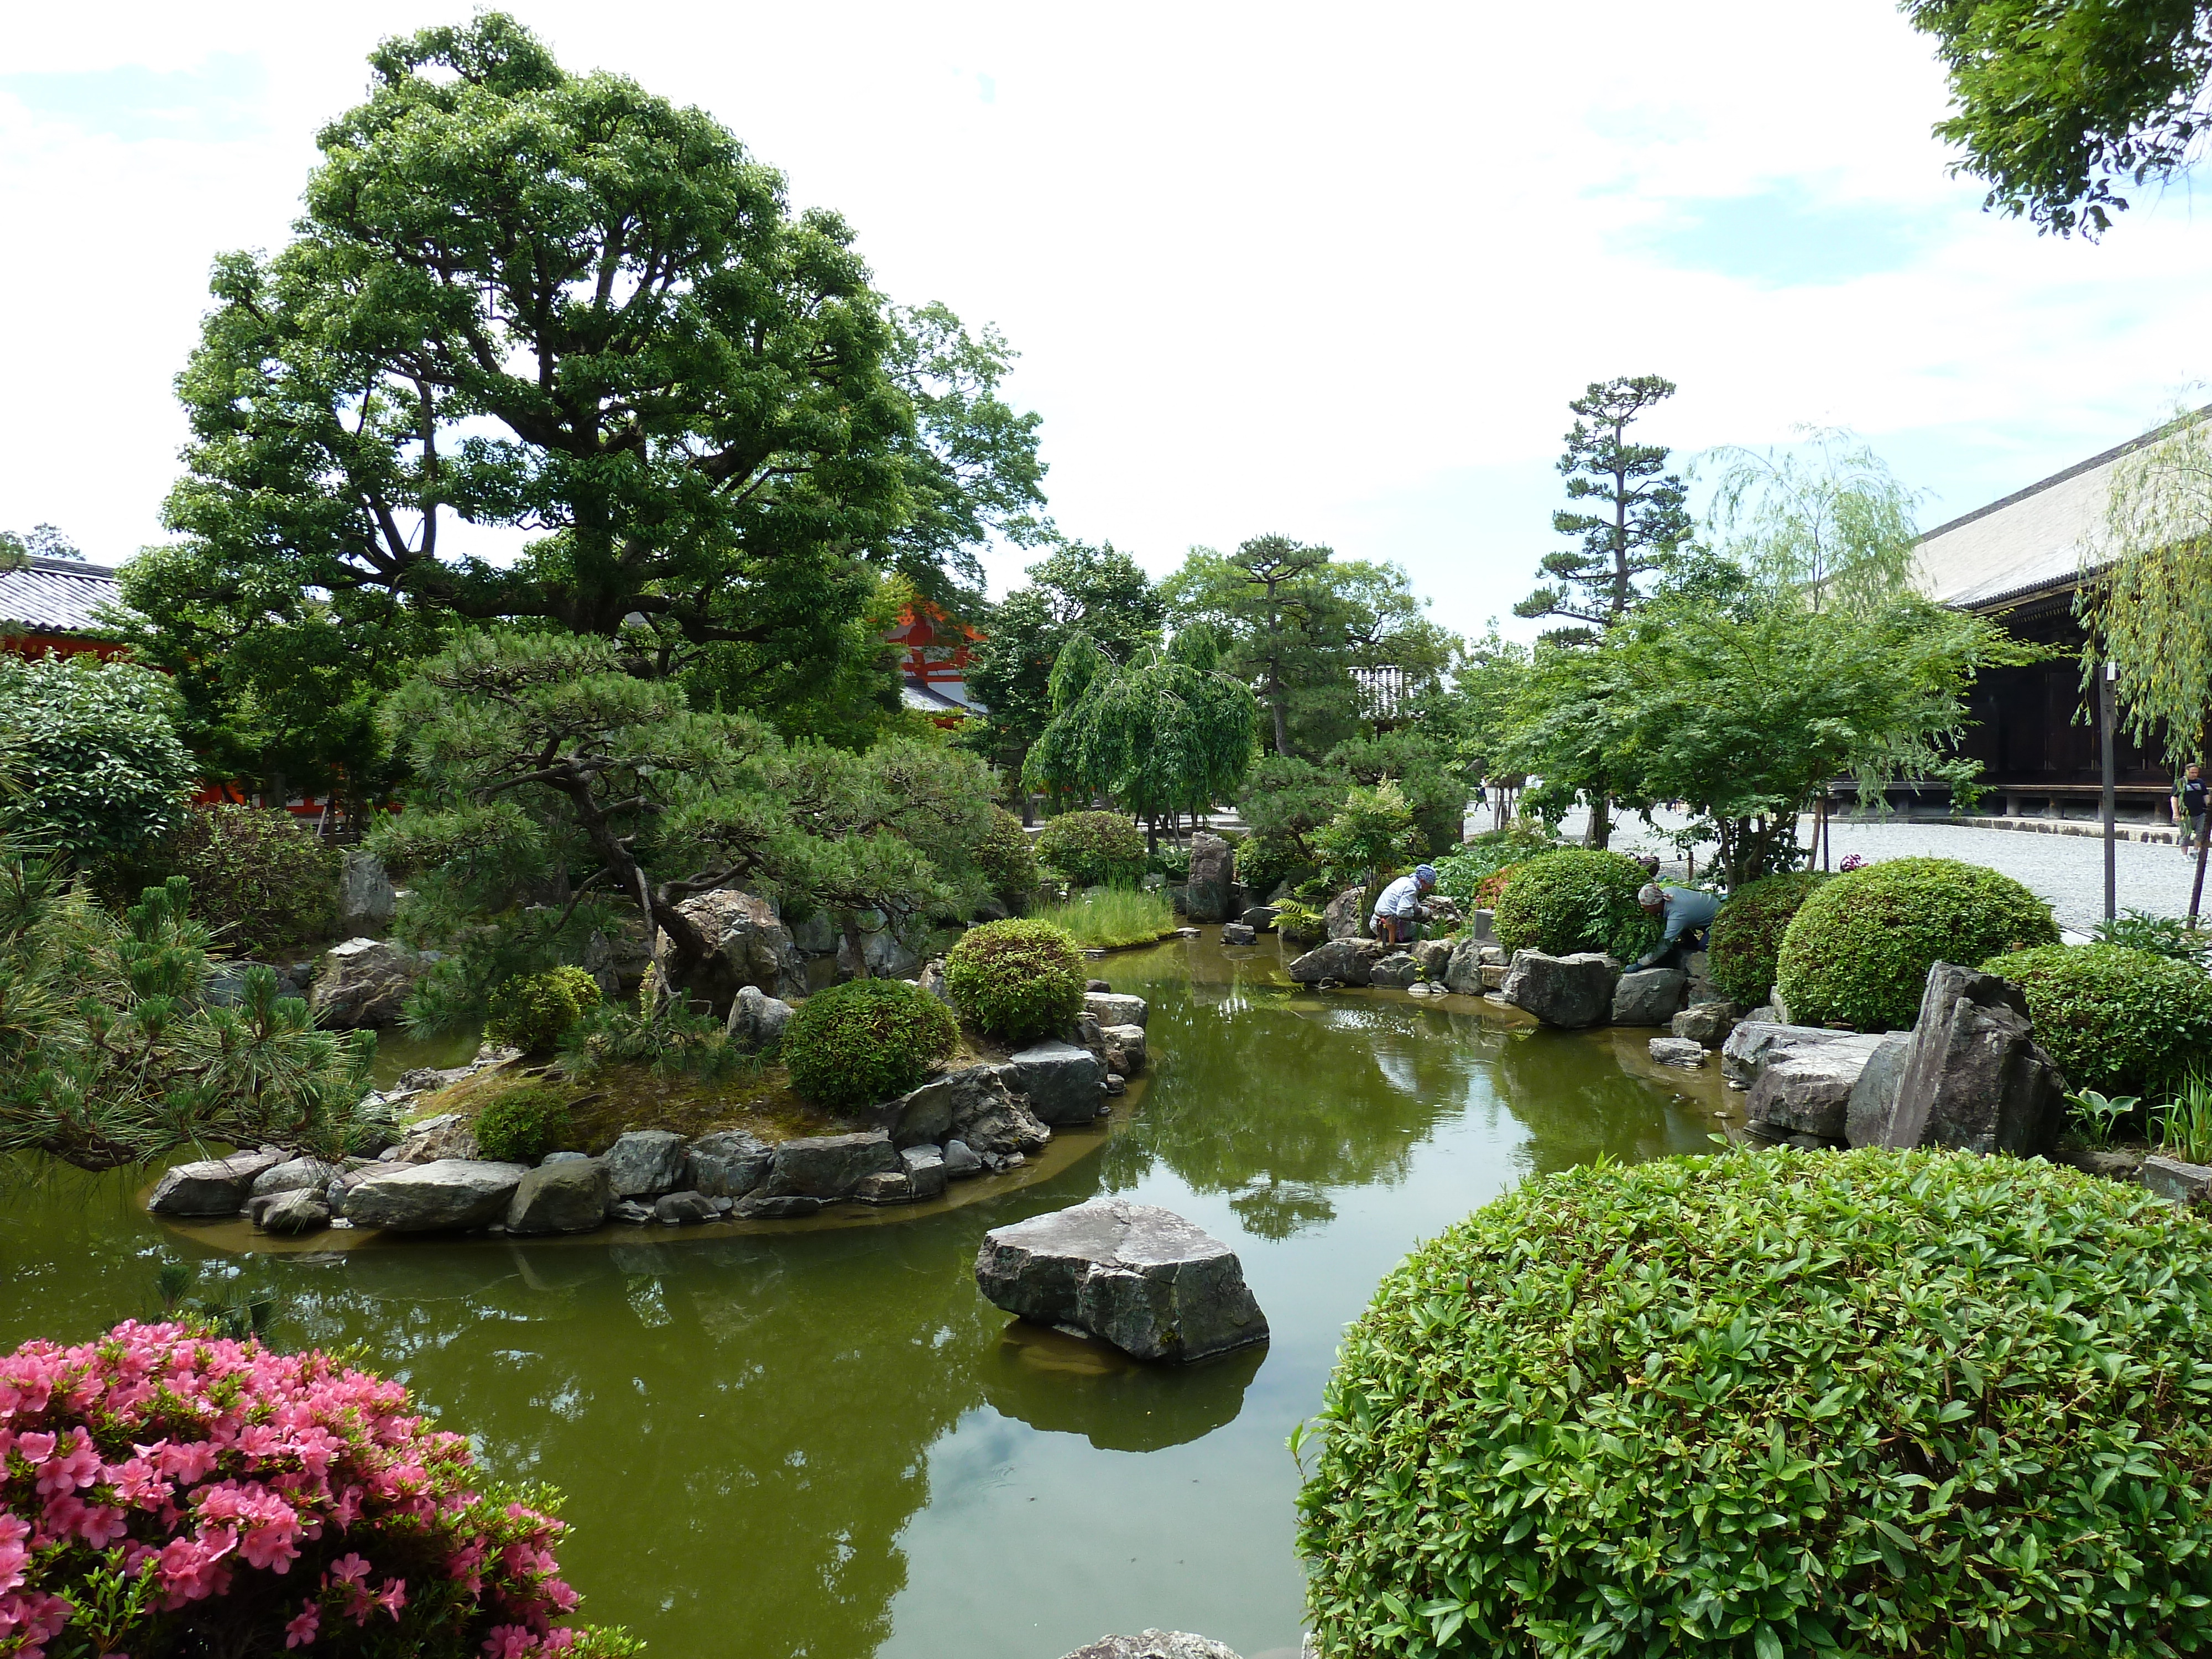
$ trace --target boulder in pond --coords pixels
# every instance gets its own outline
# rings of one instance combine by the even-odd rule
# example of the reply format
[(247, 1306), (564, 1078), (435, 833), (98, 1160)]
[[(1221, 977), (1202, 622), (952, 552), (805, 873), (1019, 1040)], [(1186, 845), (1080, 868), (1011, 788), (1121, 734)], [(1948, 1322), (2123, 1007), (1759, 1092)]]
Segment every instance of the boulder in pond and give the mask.
[(1940, 961), (1930, 968), (1891, 1112), (1876, 1144), (1894, 1148), (1936, 1146), (2025, 1157), (2047, 1153), (2063, 1124), (2066, 1080), (2049, 1055), (2035, 1042), (2025, 999), (2019, 988), (1994, 975)]
[(1185, 885), (1187, 914), (1194, 922), (1223, 922), (1230, 915), (1233, 875), (1234, 848), (1220, 836), (1200, 830), (1190, 843), (1190, 874)]
[(1142, 1027), (1148, 1024), (1149, 1007), (1146, 999), (1138, 996), (1093, 991), (1085, 993), (1085, 1012), (1096, 1020), (1102, 1028), (1113, 1025), (1132, 1024)]
[(267, 1203), (253, 1211), (253, 1224), (262, 1231), (278, 1236), (298, 1236), (322, 1231), (330, 1225), (333, 1215), (322, 1190), (301, 1187), (267, 1195)]
[(1439, 976), (1450, 992), (1464, 995), (1479, 995), (1486, 988), (1481, 978), (1482, 957), (1480, 943), (1471, 938), (1463, 938), (1453, 944), (1443, 973)]
[(824, 1200), (799, 1194), (771, 1195), (757, 1191), (737, 1201), (731, 1212), (732, 1218), (771, 1220), (799, 1218), (817, 1214), (824, 1206)]
[(925, 1145), (902, 1149), (899, 1157), (916, 1200), (926, 1200), (942, 1195), (949, 1179), (945, 1161), (938, 1146)]
[(1133, 1024), (1104, 1026), (1102, 1034), (1107, 1051), (1109, 1072), (1119, 1074), (1125, 1079), (1142, 1073), (1147, 1062), (1146, 1032), (1144, 1027)]
[(1649, 1056), (1656, 1063), (1691, 1069), (1701, 1067), (1708, 1052), (1703, 1045), (1689, 1039), (1669, 1036), (1650, 1038), (1648, 1043)]
[(1045, 1127), (1081, 1126), (1095, 1121), (1103, 1097), (1103, 1078), (1108, 1068), (1085, 1049), (1067, 1042), (1045, 1042), (1012, 1054), (1009, 1063), (1020, 1078), (1030, 1114)]
[(451, 1159), (474, 1160), (479, 1153), (471, 1116), (458, 1112), (441, 1114), (408, 1127), (397, 1144), (384, 1154), (386, 1161), (404, 1164), (423, 1164)]
[(1638, 1026), (1667, 1026), (1682, 1006), (1686, 977), (1679, 969), (1649, 969), (1623, 973), (1613, 988), (1610, 1021), (1616, 1025)]
[(1847, 1031), (1759, 1020), (1755, 1016), (1741, 1022), (1731, 1030), (1722, 1048), (1723, 1074), (1728, 1081), (1745, 1089), (1752, 1085), (1771, 1055), (1779, 1051), (1836, 1042), (1856, 1035)]
[(392, 942), (356, 936), (329, 949), (318, 962), (308, 1000), (319, 1025), (327, 1030), (386, 1027), (398, 1024), (405, 1001), (425, 964), (416, 953)]
[(693, 1188), (709, 1197), (739, 1198), (757, 1188), (766, 1178), (774, 1159), (774, 1147), (744, 1130), (726, 1130), (712, 1133), (690, 1143), (689, 1165)]
[(1257, 933), (1264, 933), (1273, 929), (1277, 911), (1273, 905), (1258, 904), (1247, 907), (1239, 918), (1240, 923)]
[(1256, 929), (1240, 922), (1231, 922), (1222, 925), (1221, 941), (1225, 946), (1250, 946), (1256, 944)]
[(366, 1180), (345, 1192), (345, 1215), (356, 1226), (398, 1231), (428, 1231), (473, 1227), (503, 1219), (509, 1202), (528, 1170), (521, 1164), (476, 1160), (447, 1159), (428, 1164), (380, 1166)]
[(1698, 1000), (1674, 1016), (1669, 1027), (1674, 1037), (1697, 1042), (1709, 1048), (1717, 1048), (1741, 1019), (1744, 1011), (1735, 1002), (1724, 1000)]
[(1403, 990), (1426, 978), (1414, 956), (1407, 951), (1398, 951), (1385, 956), (1372, 964), (1369, 970), (1368, 983), (1375, 988)]
[(850, 1195), (866, 1176), (882, 1173), (902, 1173), (903, 1167), (886, 1131), (876, 1129), (850, 1133), (787, 1139), (777, 1146), (767, 1182), (759, 1194), (769, 1198), (799, 1196), (830, 1202)]
[(682, 1137), (668, 1130), (629, 1131), (619, 1137), (603, 1156), (616, 1197), (650, 1199), (686, 1186), (688, 1152)]
[(917, 1195), (914, 1182), (902, 1169), (896, 1172), (881, 1172), (863, 1176), (850, 1195), (860, 1203), (878, 1206), (914, 1203)]
[(1290, 978), (1299, 983), (1314, 984), (1328, 980), (1352, 986), (1368, 986), (1373, 966), (1389, 952), (1379, 941), (1346, 938), (1334, 938), (1293, 959), (1287, 970)]
[(994, 1304), (1033, 1322), (1083, 1330), (1139, 1358), (1191, 1360), (1267, 1340), (1267, 1324), (1245, 1283), (1238, 1259), (1229, 1247), (1170, 1211), (1115, 1198), (1102, 1198), (989, 1231), (979, 1251), (975, 1271), (980, 1289)]
[(1892, 1115), (1911, 1036), (1910, 1032), (1890, 1032), (1882, 1036), (1854, 1085), (1846, 1107), (1844, 1139), (1853, 1147), (1878, 1145)]
[(1015, 1066), (1008, 1064), (970, 1066), (941, 1075), (907, 1094), (872, 1109), (866, 1116), (890, 1133), (895, 1146), (941, 1144), (956, 1137), (977, 1148), (1003, 1152), (1037, 1151), (1050, 1140), (1050, 1131), (1035, 1117), (1020, 1091), (1023, 1079)]
[(299, 1157), (275, 1164), (253, 1179), (249, 1195), (257, 1197), (303, 1189), (322, 1190), (337, 1175), (343, 1173), (344, 1166), (308, 1157)]
[(805, 996), (807, 988), (805, 962), (772, 902), (763, 897), (733, 890), (715, 890), (685, 900), (677, 908), (700, 933), (709, 954), (692, 972), (690, 988), (719, 1006), (733, 1000), (740, 987), (751, 984), (769, 996), (787, 1000)]
[(654, 1201), (655, 1220), (662, 1224), (673, 1225), (698, 1224), (717, 1219), (720, 1212), (713, 1200), (697, 1191), (687, 1190), (663, 1194)]
[(258, 1176), (287, 1160), (281, 1152), (239, 1153), (227, 1158), (198, 1161), (173, 1166), (161, 1176), (148, 1200), (148, 1208), (151, 1213), (192, 1217), (234, 1215), (243, 1208)]
[(1500, 988), (1504, 999), (1552, 1026), (1575, 1030), (1603, 1024), (1610, 1015), (1616, 968), (1611, 957), (1587, 951), (1557, 957), (1531, 950), (1516, 951)]
[(1148, 1629), (1134, 1636), (1105, 1636), (1066, 1656), (1065, 1659), (1238, 1659), (1238, 1656), (1221, 1643), (1192, 1633)]
[(984, 1173), (984, 1167), (980, 1155), (962, 1139), (954, 1139), (947, 1141), (943, 1147), (943, 1161), (948, 1180), (969, 1178)]
[(1353, 886), (1340, 891), (1325, 905), (1322, 913), (1325, 934), (1328, 941), (1361, 937), (1369, 918), (1369, 906), (1364, 886)]
[(1751, 1088), (1745, 1109), (1747, 1123), (1774, 1139), (1805, 1136), (1826, 1143), (1841, 1143), (1844, 1138), (1849, 1100), (1864, 1069), (1883, 1039), (1880, 1035), (1838, 1034), (1835, 1041), (1771, 1049)]
[(725, 1036), (730, 1045), (750, 1054), (781, 1039), (794, 1012), (790, 1003), (763, 993), (757, 985), (748, 984), (738, 987), (726, 1024)]
[(504, 1222), (510, 1235), (580, 1234), (602, 1226), (616, 1200), (605, 1164), (584, 1158), (542, 1164), (522, 1176), (508, 1202)]
[(1455, 941), (1449, 939), (1433, 939), (1417, 941), (1407, 948), (1419, 967), (1420, 981), (1438, 983), (1443, 981), (1454, 950)]

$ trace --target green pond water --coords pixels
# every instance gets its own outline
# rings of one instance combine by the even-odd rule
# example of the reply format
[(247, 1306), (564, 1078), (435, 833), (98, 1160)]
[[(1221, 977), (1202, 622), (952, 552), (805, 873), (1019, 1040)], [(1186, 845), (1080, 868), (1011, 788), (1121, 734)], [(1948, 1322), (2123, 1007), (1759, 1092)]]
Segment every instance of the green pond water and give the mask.
[[(1156, 1626), (1205, 1632), (1252, 1659), (1287, 1659), (1299, 1643), (1302, 1578), (1291, 1544), (1297, 1471), (1285, 1441), (1317, 1405), (1341, 1330), (1407, 1249), (1526, 1176), (1607, 1154), (1626, 1161), (1705, 1149), (1726, 1105), (1715, 1074), (1666, 1073), (1647, 1061), (1644, 1033), (1544, 1033), (1468, 999), (1307, 991), (1286, 981), (1274, 945), (1225, 952), (1210, 939), (1115, 957), (1099, 966), (1115, 988), (1149, 997), (1154, 1073), (1099, 1151), (1036, 1185), (901, 1224), (705, 1239), (630, 1229), (576, 1243), (422, 1243), (328, 1253), (240, 1258), (150, 1222), (134, 1200), (142, 1178), (58, 1176), (9, 1195), (0, 1230), (0, 1344), (40, 1335), (76, 1340), (150, 1309), (163, 1260), (200, 1263), (203, 1295), (274, 1288), (285, 1343), (352, 1344), (473, 1440), (495, 1476), (551, 1481), (568, 1493), (562, 1564), (593, 1621), (626, 1625), (660, 1657), (1054, 1659), (1104, 1632)], [(1233, 1245), (1273, 1332), (1270, 1346), (1183, 1370), (1139, 1368), (1083, 1343), (1013, 1326), (975, 1291), (971, 1265), (985, 1230), (1108, 1192), (1170, 1207)]]

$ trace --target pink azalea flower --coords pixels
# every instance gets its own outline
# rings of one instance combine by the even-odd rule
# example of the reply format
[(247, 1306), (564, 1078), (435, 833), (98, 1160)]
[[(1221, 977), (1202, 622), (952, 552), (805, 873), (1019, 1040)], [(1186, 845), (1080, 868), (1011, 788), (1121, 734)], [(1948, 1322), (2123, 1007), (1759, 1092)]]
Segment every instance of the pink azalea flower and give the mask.
[(387, 1579), (375, 1598), (396, 1623), (407, 1601), (404, 1578)]
[(320, 1608), (316, 1603), (311, 1601), (306, 1604), (301, 1613), (287, 1623), (285, 1630), (287, 1649), (310, 1644), (315, 1638), (319, 1628)]

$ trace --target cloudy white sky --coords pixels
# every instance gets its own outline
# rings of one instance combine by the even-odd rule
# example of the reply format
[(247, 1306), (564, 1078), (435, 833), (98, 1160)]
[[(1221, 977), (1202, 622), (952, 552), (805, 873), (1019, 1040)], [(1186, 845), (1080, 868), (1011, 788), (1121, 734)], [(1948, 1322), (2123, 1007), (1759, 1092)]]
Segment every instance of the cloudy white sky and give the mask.
[[(888, 294), (1000, 325), (1023, 355), (1012, 395), (1042, 412), (1053, 514), (1071, 535), (1112, 540), (1163, 573), (1190, 546), (1277, 531), (1406, 566), (1447, 624), (1474, 631), (1526, 591), (1549, 533), (1566, 401), (1594, 378), (1658, 372), (1683, 388), (1650, 428), (1681, 451), (1784, 440), (1796, 422), (1847, 424), (1871, 439), (1942, 521), (2142, 430), (2211, 368), (2212, 235), (2180, 191), (2128, 216), (2101, 246), (2059, 242), (1988, 215), (1928, 131), (1946, 105), (1932, 53), (1885, 0), (1674, 5), (1151, 5), (520, 3), (512, 6), (574, 68), (608, 67), (713, 112), (788, 178), (793, 200), (843, 211)], [(103, 561), (154, 540), (183, 432), (169, 386), (191, 343), (213, 254), (283, 239), (324, 119), (360, 96), (377, 37), (465, 15), (460, 0), (331, 6), (202, 3), (10, 9), (0, 24), (0, 313), (9, 319), (0, 415), (0, 528), (52, 520)]]

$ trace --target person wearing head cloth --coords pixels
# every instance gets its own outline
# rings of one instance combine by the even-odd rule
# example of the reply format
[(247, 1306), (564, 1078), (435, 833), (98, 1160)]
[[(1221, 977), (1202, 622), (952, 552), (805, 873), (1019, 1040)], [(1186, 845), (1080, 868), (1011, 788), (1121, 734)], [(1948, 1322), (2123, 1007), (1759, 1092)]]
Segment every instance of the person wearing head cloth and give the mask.
[(1680, 965), (1686, 955), (1705, 947), (1706, 932), (1721, 903), (1720, 896), (1699, 889), (1650, 882), (1638, 890), (1638, 902), (1647, 913), (1665, 917), (1665, 929), (1661, 942), (1631, 966), (1631, 971), (1659, 965)]
[(1438, 877), (1433, 867), (1426, 863), (1418, 866), (1413, 872), (1389, 884), (1377, 898), (1370, 919), (1374, 937), (1389, 945), (1410, 944), (1418, 937), (1422, 896), (1435, 887)]

